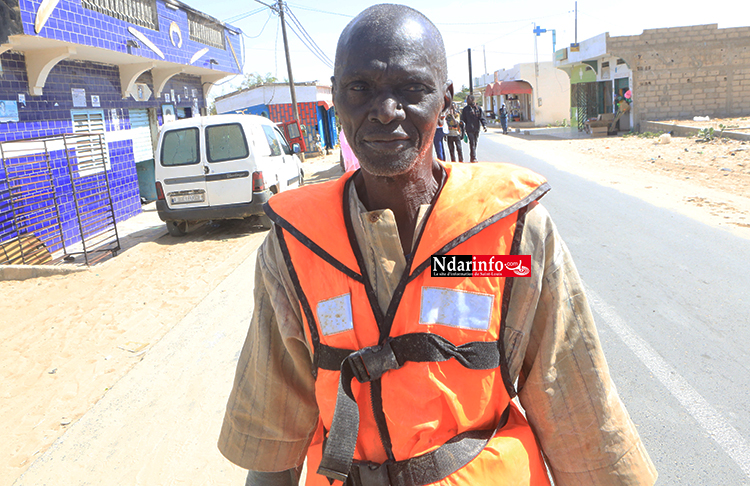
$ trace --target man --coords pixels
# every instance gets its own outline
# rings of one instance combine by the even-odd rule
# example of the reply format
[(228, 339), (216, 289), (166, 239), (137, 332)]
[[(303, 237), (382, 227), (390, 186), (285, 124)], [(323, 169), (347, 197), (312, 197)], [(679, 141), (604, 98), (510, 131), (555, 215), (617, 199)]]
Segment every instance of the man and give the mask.
[(476, 152), (477, 142), (479, 137), (480, 127), (487, 131), (482, 109), (477, 106), (473, 95), (468, 95), (466, 99), (467, 104), (462, 111), (461, 118), (465, 125), (465, 130), (469, 141), (470, 155), (470, 162), (477, 162)]
[[(247, 485), (294, 485), (307, 458), (307, 485), (474, 485), (497, 484), (549, 485), (542, 452), (557, 485), (653, 484), (657, 474), (612, 384), (577, 272), (545, 209), (535, 201), (548, 189), (544, 179), (528, 170), (504, 164), (481, 165), (441, 164), (432, 159), (432, 142), (439, 115), (449, 109), (453, 94), (442, 39), (434, 25), (420, 13), (400, 5), (376, 5), (359, 14), (340, 35), (332, 81), (333, 97), (344, 130), (362, 168), (337, 180), (282, 193), (272, 198), (266, 210), (276, 224), (259, 250), (255, 283), (255, 307), (219, 441), (220, 451), (233, 462), (249, 470)], [(514, 265), (525, 278), (432, 276), (431, 255), (443, 260), (458, 255), (530, 255), (529, 269)], [(528, 420), (510, 400), (517, 393)]]
[(507, 118), (508, 114), (507, 112), (506, 105), (503, 103), (500, 108), (500, 113), (499, 113), (503, 134), (507, 135), (508, 131), (507, 124)]

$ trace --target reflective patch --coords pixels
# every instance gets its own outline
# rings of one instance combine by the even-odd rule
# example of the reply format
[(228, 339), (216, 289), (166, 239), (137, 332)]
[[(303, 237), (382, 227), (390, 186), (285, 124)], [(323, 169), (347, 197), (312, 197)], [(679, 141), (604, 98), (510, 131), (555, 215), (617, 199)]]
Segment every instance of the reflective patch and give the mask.
[(353, 324), (351, 302), (350, 294), (346, 294), (334, 298), (322, 301), (317, 304), (317, 316), (319, 324), (323, 334), (327, 336), (347, 331), (353, 330)]
[(420, 324), (437, 324), (466, 329), (488, 331), (493, 307), (494, 296), (490, 294), (483, 294), (440, 288), (423, 287), (420, 312)]

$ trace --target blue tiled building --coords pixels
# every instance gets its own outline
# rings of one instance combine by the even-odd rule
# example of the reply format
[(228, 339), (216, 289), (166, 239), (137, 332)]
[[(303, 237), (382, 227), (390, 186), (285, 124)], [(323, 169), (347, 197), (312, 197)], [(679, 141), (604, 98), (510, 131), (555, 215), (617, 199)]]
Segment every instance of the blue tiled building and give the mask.
[[(0, 0), (0, 149), (11, 141), (53, 138), (70, 133), (104, 133), (103, 156), (106, 160), (115, 218), (119, 222), (140, 212), (141, 198), (150, 199), (151, 188), (142, 183), (139, 191), (138, 169), (148, 170), (160, 125), (171, 117), (181, 118), (205, 114), (207, 91), (219, 80), (242, 72), (243, 56), (241, 34), (238, 30), (175, 0)], [(37, 197), (33, 178), (9, 175), (7, 166), (20, 163), (6, 154), (0, 167), (0, 242), (19, 237), (20, 227), (41, 227), (27, 222), (35, 215), (14, 213), (14, 196)], [(70, 177), (63, 151), (50, 149), (45, 156), (49, 160), (54, 196), (58, 202), (66, 200)], [(76, 209), (64, 204), (50, 224), (60, 226), (66, 243), (76, 243)], [(18, 217), (26, 218), (27, 224), (18, 226)], [(40, 150), (33, 143), (27, 151)]]

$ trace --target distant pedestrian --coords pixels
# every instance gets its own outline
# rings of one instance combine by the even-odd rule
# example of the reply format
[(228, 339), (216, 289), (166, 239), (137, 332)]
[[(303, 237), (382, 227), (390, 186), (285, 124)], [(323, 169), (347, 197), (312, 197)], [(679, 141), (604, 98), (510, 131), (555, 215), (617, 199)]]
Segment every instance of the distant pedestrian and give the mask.
[(499, 115), (503, 133), (507, 135), (508, 131), (507, 126), (507, 111), (506, 106), (507, 105), (503, 104), (501, 106)]
[(485, 133), (487, 131), (482, 109), (476, 105), (475, 100), (473, 95), (468, 95), (466, 99), (467, 104), (462, 111), (461, 118), (465, 125), (465, 130), (468, 138), (470, 151), (470, 162), (477, 162), (476, 149), (479, 136), (480, 126), (484, 129)]
[(461, 120), (455, 103), (454, 102), (446, 116), (446, 122), (448, 130), (447, 139), (447, 143), (450, 155), (451, 161), (456, 163), (456, 151), (459, 162), (463, 162), (463, 157), (461, 143), (463, 136), (463, 123)]
[(446, 136), (445, 115), (440, 113), (438, 120), (438, 124), (435, 132), (434, 139), (434, 146), (437, 158), (442, 161), (446, 161), (444, 145), (443, 142)]

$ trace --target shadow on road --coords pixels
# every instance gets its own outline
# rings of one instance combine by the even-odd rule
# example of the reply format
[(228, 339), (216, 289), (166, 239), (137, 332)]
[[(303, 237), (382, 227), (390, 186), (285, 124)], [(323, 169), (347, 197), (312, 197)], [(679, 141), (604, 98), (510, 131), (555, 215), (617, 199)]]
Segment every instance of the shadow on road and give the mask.
[(313, 184), (338, 179), (344, 172), (342, 168), (337, 164), (325, 170), (316, 172), (310, 177), (305, 179), (305, 184)]

